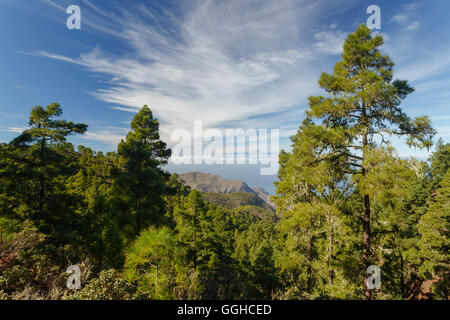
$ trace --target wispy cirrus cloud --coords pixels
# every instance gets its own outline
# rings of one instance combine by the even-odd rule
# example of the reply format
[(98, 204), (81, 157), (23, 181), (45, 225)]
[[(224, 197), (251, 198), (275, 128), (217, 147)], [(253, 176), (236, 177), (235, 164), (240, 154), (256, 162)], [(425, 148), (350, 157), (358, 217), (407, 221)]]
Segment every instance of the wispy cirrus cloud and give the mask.
[(32, 91), (37, 90), (33, 87), (26, 86), (20, 85), (18, 85), (14, 87), (17, 88), (15, 89), (26, 91)]
[(337, 29), (337, 24), (332, 24), (334, 25), (326, 26), (322, 27), (321, 29), (314, 33), (314, 38), (318, 41), (314, 45), (318, 50), (320, 52), (328, 54), (332, 54), (336, 55), (341, 53), (343, 49), (343, 45), (348, 34), (347, 32), (344, 32)]
[(450, 120), (450, 115), (444, 115), (442, 116), (435, 116), (431, 117), (431, 120), (438, 121)]
[[(124, 139), (129, 129), (125, 128), (117, 127), (105, 127), (99, 130), (86, 132), (82, 135), (78, 137), (82, 139), (97, 141), (104, 144), (116, 147), (121, 140)], [(0, 125), (0, 132), (5, 132), (19, 134), (28, 129), (28, 127), (7, 127), (9, 126), (1, 127)]]
[(85, 140), (90, 140), (97, 141), (104, 144), (115, 147), (119, 144), (122, 139), (124, 139), (129, 129), (118, 127), (105, 127), (101, 129), (96, 131), (88, 131), (79, 137)]
[[(167, 138), (175, 128), (191, 128), (194, 120), (202, 120), (207, 127), (232, 126), (262, 114), (291, 112), (293, 106), (304, 105), (306, 97), (317, 90), (316, 79), (320, 72), (319, 65), (311, 63), (340, 52), (346, 33), (339, 30), (336, 25), (316, 27), (323, 12), (331, 8), (328, 1), (298, 1), (282, 0), (274, 2), (268, 1), (260, 5), (239, 1), (199, 1), (183, 2), (181, 6), (183, 12), (177, 15), (165, 9), (157, 10), (143, 4), (130, 6), (119, 15), (108, 13), (85, 0), (84, 4), (91, 9), (82, 11), (91, 27), (99, 31), (110, 27), (110, 34), (116, 35), (127, 42), (130, 52), (124, 56), (96, 48), (77, 57), (70, 57), (42, 50), (30, 53), (36, 55), (79, 65), (92, 72), (103, 74), (110, 78), (110, 87), (92, 93), (99, 99), (115, 105), (114, 110), (135, 111), (147, 103), (164, 125), (161, 129), (163, 137)], [(267, 127), (267, 121), (253, 119), (252, 123), (259, 127)], [(287, 124), (282, 121), (270, 124), (275, 127), (283, 127)], [(307, 37), (312, 28), (316, 30), (313, 36)], [(337, 1), (331, 7), (341, 5), (344, 1)], [(113, 133), (109, 141), (118, 140)], [(88, 136), (93, 139), (104, 135)]]
[(417, 10), (423, 6), (423, 2), (412, 2), (402, 6), (402, 12), (398, 13), (392, 17), (391, 21), (398, 24), (403, 25), (403, 29), (406, 31), (413, 31), (419, 28), (421, 22), (417, 20), (416, 14)]
[[(429, 4), (425, 5), (425, 1), (417, 1), (402, 5), (400, 11), (391, 18), (391, 23), (399, 28), (392, 31), (389, 38), (386, 42), (385, 48), (388, 54), (393, 57), (396, 64), (396, 76), (406, 79), (415, 83), (417, 91), (422, 93), (436, 89), (438, 84), (435, 78), (450, 71), (450, 47), (446, 41), (440, 41), (441, 37), (445, 38), (448, 37), (448, 30), (441, 30), (439, 37), (431, 36), (433, 35), (426, 36), (427, 32), (435, 32), (433, 26), (428, 25), (424, 22), (432, 13), (432, 6)], [(448, 6), (448, 2), (444, 1), (436, 1), (436, 6)]]
[(27, 127), (0, 127), (0, 131), (4, 132), (17, 133), (21, 134), (23, 131), (27, 129)]
[[(349, 31), (324, 19), (327, 12), (334, 12), (359, 1), (309, 1), (297, 0), (263, 1), (256, 6), (253, 2), (233, 1), (195, 1), (177, 2), (177, 12), (132, 1), (121, 11), (108, 10), (88, 0), (83, 0), (83, 32), (94, 32), (117, 38), (126, 50), (107, 50), (98, 46), (77, 56), (67, 56), (47, 50), (26, 53), (77, 65), (88, 71), (106, 76), (107, 87), (93, 92), (94, 97), (113, 105), (111, 109), (135, 113), (144, 104), (148, 104), (161, 122), (162, 137), (171, 145), (170, 135), (177, 127), (192, 130), (193, 121), (202, 120), (205, 127), (228, 128), (236, 127), (245, 128), (281, 128), (282, 137), (290, 135), (299, 123), (309, 95), (319, 93), (316, 83), (324, 64), (336, 58)], [(444, 43), (438, 44), (439, 50), (430, 50), (432, 38), (418, 40), (417, 36), (425, 27), (417, 12), (423, 7), (421, 1), (402, 5), (402, 10), (391, 18), (392, 32), (382, 31), (387, 41), (384, 50), (393, 57), (397, 64), (395, 76), (413, 81), (418, 93), (436, 89), (434, 77), (450, 67), (450, 48)], [(123, 134), (107, 128), (101, 128), (84, 138), (114, 144), (119, 141)], [(60, 0), (53, 8), (60, 10), (70, 4), (70, 0)], [(42, 0), (54, 4), (57, 0)]]
[(438, 136), (445, 138), (450, 138), (450, 126), (440, 126), (436, 127), (437, 133), (438, 131)]

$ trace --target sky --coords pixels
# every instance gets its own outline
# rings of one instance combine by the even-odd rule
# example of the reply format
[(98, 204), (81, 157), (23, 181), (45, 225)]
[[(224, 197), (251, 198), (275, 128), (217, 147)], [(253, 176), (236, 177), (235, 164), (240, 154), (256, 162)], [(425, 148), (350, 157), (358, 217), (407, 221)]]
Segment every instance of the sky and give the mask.
[[(0, 142), (9, 142), (26, 127), (30, 110), (36, 105), (45, 106), (53, 102), (61, 103), (64, 118), (89, 125), (87, 134), (69, 139), (75, 144), (83, 144), (96, 150), (113, 151), (129, 129), (129, 124), (135, 113), (146, 103), (159, 121), (162, 139), (172, 148), (178, 142), (171, 139), (174, 131), (181, 128), (191, 131), (195, 121), (202, 121), (204, 129), (280, 129), (280, 148), (290, 150), (290, 139), (304, 118), (308, 96), (323, 93), (317, 84), (321, 71), (331, 72), (340, 55), (345, 37), (370, 16), (366, 11), (368, 5), (378, 5), (381, 10), (381, 29), (376, 31), (385, 37), (383, 52), (389, 54), (395, 63), (394, 77), (409, 80), (416, 90), (401, 105), (410, 117), (428, 115), (443, 141), (450, 141), (450, 0), (399, 1), (345, 0), (205, 1), (25, 0), (0, 0)], [(166, 169), (177, 172), (200, 171), (219, 174), (226, 178), (240, 179), (254, 186), (261, 186), (273, 194), (276, 175), (260, 175), (260, 165), (177, 165), (170, 163)], [(431, 151), (406, 148), (403, 140), (393, 139), (400, 156), (426, 159)], [(81, 30), (68, 30), (66, 8), (77, 4), (81, 10)]]

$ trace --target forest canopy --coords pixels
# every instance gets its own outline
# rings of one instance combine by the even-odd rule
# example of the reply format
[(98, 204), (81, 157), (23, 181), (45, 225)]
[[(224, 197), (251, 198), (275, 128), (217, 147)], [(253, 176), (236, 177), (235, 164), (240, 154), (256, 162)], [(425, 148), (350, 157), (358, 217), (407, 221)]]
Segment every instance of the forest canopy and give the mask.
[[(58, 103), (32, 108), (29, 118), (28, 128), (10, 142), (0, 144), (0, 299), (372, 299), (449, 299), (450, 163), (450, 144), (438, 139), (431, 157), (426, 161), (400, 158), (391, 144), (392, 137), (401, 137), (410, 147), (431, 149), (436, 133), (427, 117), (411, 118), (402, 110), (402, 101), (415, 90), (406, 81), (394, 79), (394, 62), (380, 51), (384, 39), (362, 25), (346, 39), (341, 57), (331, 73), (323, 73), (318, 81), (324, 95), (309, 97), (309, 108), (292, 141), (292, 151), (281, 151), (274, 211), (252, 194), (240, 193), (232, 196), (191, 190), (176, 174), (164, 170), (172, 152), (160, 138), (158, 121), (146, 105), (132, 119), (130, 130), (114, 152), (105, 153), (67, 142), (70, 136), (85, 134), (88, 125), (60, 119), (64, 110)], [(77, 264), (81, 271), (81, 290), (68, 290), (66, 268)], [(373, 290), (369, 287), (370, 277), (366, 269), (374, 265), (381, 269), (381, 288)]]

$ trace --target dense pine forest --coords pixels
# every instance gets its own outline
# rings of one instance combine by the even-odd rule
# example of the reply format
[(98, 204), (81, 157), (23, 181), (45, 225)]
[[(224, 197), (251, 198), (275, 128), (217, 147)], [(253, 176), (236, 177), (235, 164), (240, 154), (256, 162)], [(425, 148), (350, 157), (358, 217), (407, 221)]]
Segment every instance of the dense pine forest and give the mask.
[[(330, 73), (323, 72), (318, 81), (324, 96), (309, 96), (309, 108), (292, 141), (292, 151), (281, 151), (276, 194), (272, 198), (276, 212), (245, 195), (228, 196), (191, 190), (178, 176), (164, 170), (172, 152), (159, 136), (159, 123), (146, 105), (135, 115), (125, 139), (117, 147), (117, 151), (105, 153), (67, 142), (69, 137), (86, 133), (86, 124), (62, 120), (63, 108), (57, 103), (32, 108), (27, 129), (10, 142), (0, 144), (0, 299), (377, 299), (448, 299), (450, 286), (449, 255), (450, 203), (450, 145), (437, 137), (428, 117), (410, 119), (401, 101), (415, 90), (404, 80), (394, 80), (394, 62), (379, 51), (384, 40), (362, 25), (347, 37), (341, 58)], [(398, 136), (412, 148), (435, 148), (428, 161), (400, 158), (389, 142)], [(67, 267), (78, 264), (81, 271), (81, 289), (67, 289)], [(372, 290), (365, 284), (369, 281), (368, 266), (377, 265), (381, 271), (381, 288)]]

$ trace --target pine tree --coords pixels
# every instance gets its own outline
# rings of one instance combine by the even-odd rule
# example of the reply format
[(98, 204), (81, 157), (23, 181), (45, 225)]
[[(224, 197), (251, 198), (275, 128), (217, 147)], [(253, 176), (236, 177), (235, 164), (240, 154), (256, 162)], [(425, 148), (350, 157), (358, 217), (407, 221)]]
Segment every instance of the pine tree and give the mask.
[(67, 137), (74, 134), (83, 134), (88, 126), (70, 121), (54, 119), (62, 114), (62, 110), (59, 104), (54, 103), (44, 108), (40, 106), (33, 107), (29, 120), (29, 127), (9, 144), (9, 165), (4, 172), (5, 178), (10, 179), (11, 195), (17, 199), (18, 205), (15, 209), (15, 216), (24, 219), (30, 219), (37, 222), (43, 232), (52, 234), (60, 240), (53, 237), (53, 241), (59, 241), (63, 243), (70, 240), (70, 235), (73, 231), (75, 206), (74, 197), (68, 193), (65, 183), (65, 179), (73, 174), (77, 156), (72, 145), (66, 141)]
[(166, 227), (160, 229), (150, 228), (142, 232), (137, 239), (126, 251), (125, 271), (124, 272), (128, 280), (137, 282), (141, 293), (149, 295), (153, 299), (173, 299), (176, 285), (176, 262), (177, 256), (176, 239), (172, 232)]
[(143, 229), (147, 227), (151, 224), (157, 224), (163, 222), (164, 208), (163, 194), (165, 187), (165, 182), (167, 175), (160, 167), (168, 162), (167, 161), (171, 154), (171, 150), (167, 148), (165, 143), (160, 140), (159, 129), (159, 122), (154, 118), (150, 109), (146, 105), (136, 114), (131, 123), (131, 131), (127, 134), (126, 139), (121, 142), (118, 147), (118, 153), (123, 162), (123, 169), (118, 175), (116, 183), (118, 197), (124, 199), (122, 209), (134, 217), (134, 235), (136, 235)]
[(117, 170), (118, 162), (118, 158), (116, 153), (108, 153), (105, 155), (101, 152), (97, 152), (82, 146), (78, 146), (78, 152), (79, 156), (77, 165), (78, 169), (77, 173), (67, 179), (67, 185), (70, 193), (77, 196), (77, 212), (81, 219), (78, 229), (80, 236), (81, 246), (85, 254), (93, 258), (99, 270), (105, 266), (114, 267), (122, 266), (123, 262), (123, 258), (121, 254), (123, 238), (121, 239), (123, 233), (119, 231), (121, 226), (116, 216), (113, 204), (112, 171)]
[(421, 208), (416, 207), (417, 204), (424, 205), (416, 197), (416, 193), (421, 192), (427, 164), (418, 162), (413, 159), (409, 160), (400, 159), (391, 147), (372, 148), (368, 153), (366, 162), (367, 174), (359, 185), (359, 192), (369, 195), (371, 202), (372, 261), (381, 268), (383, 277), (381, 290), (375, 291), (374, 297), (388, 299), (405, 299), (414, 294), (414, 289), (417, 285), (419, 280), (417, 276), (418, 264), (417, 258), (418, 220), (423, 212)]
[(431, 162), (430, 166), (429, 175), (432, 181), (431, 186), (432, 191), (435, 191), (439, 186), (444, 176), (450, 168), (450, 143), (445, 144), (441, 137), (437, 142), (435, 147), (435, 151), (431, 156), (429, 160)]
[(241, 273), (240, 297), (247, 299), (272, 299), (272, 295), (278, 288), (278, 271), (275, 265), (275, 249), (278, 235), (273, 221), (261, 220), (260, 221), (249, 224), (247, 229), (241, 232), (236, 232), (233, 258), (239, 266)]
[[(432, 138), (435, 132), (430, 125), (428, 118), (422, 117), (412, 120), (400, 108), (401, 101), (414, 90), (403, 80), (393, 80), (393, 63), (387, 55), (383, 55), (379, 50), (383, 43), (382, 36), (372, 37), (371, 32), (366, 26), (361, 25), (356, 31), (348, 36), (343, 47), (342, 60), (336, 63), (333, 74), (322, 73), (319, 82), (320, 87), (326, 91), (327, 96), (315, 96), (309, 97), (310, 108), (307, 112), (307, 119), (310, 123), (311, 130), (322, 152), (316, 162), (328, 162), (330, 166), (336, 166), (358, 184), (354, 187), (361, 192), (362, 215), (357, 215), (357, 219), (361, 219), (363, 232), (362, 257), (364, 268), (361, 272), (365, 274), (365, 269), (372, 264), (371, 228), (371, 201), (369, 195), (357, 186), (363, 183), (369, 169), (368, 167), (369, 153), (378, 146), (388, 144), (387, 135), (405, 136), (407, 145), (418, 147), (430, 147), (432, 143)], [(367, 299), (371, 299), (371, 291), (365, 286), (364, 295)], [(364, 280), (366, 284), (368, 274)]]
[(188, 260), (192, 265), (196, 273), (202, 258), (201, 253), (202, 245), (200, 242), (203, 232), (202, 226), (205, 226), (206, 215), (207, 209), (202, 199), (200, 194), (197, 190), (193, 190), (188, 196), (183, 207), (177, 207), (174, 212), (174, 220), (176, 224), (176, 230), (178, 233), (178, 242), (186, 248), (186, 256)]
[(34, 107), (31, 111), (29, 124), (30, 128), (25, 130), (20, 136), (14, 139), (11, 143), (14, 147), (20, 148), (28, 145), (26, 162), (33, 161), (32, 165), (34, 169), (37, 180), (37, 187), (38, 191), (37, 200), (38, 206), (37, 210), (40, 217), (43, 218), (46, 212), (47, 198), (48, 181), (55, 177), (55, 168), (57, 163), (61, 162), (61, 158), (59, 153), (54, 148), (59, 144), (64, 143), (68, 135), (84, 133), (88, 126), (84, 124), (76, 124), (70, 121), (60, 120), (56, 120), (53, 118), (62, 115), (62, 110), (59, 104), (53, 103), (45, 108), (38, 106)]
[(436, 297), (443, 299), (449, 299), (450, 271), (450, 261), (449, 257), (450, 243), (449, 239), (450, 231), (450, 172), (448, 169), (450, 161), (449, 144), (445, 145), (440, 143), (436, 151), (431, 158), (431, 173), (436, 178), (432, 180), (432, 186), (439, 188), (433, 191), (431, 203), (425, 214), (421, 216), (418, 228), (421, 236), (419, 242), (419, 254), (421, 261), (421, 265), (419, 269), (419, 274), (425, 279), (436, 281), (433, 285), (433, 290)]
[[(353, 260), (350, 256), (341, 257), (342, 251), (352, 252), (353, 240), (348, 234), (351, 230), (344, 222), (345, 201), (352, 195), (354, 183), (344, 172), (350, 168), (342, 159), (337, 158), (332, 161), (326, 161), (328, 153), (322, 142), (331, 136), (330, 131), (326, 131), (321, 127), (314, 124), (308, 117), (300, 127), (297, 134), (291, 138), (293, 148), (292, 153), (281, 152), (280, 163), (279, 179), (276, 183), (277, 189), (277, 195), (274, 199), (277, 211), (282, 216), (279, 225), (281, 233), (285, 235), (281, 245), (282, 250), (278, 256), (277, 263), (284, 271), (291, 284), (285, 283), (289, 287), (293, 287), (288, 296), (297, 295), (310, 298), (317, 297), (342, 297), (343, 285), (353, 279), (345, 279), (338, 261), (349, 261), (348, 269), (352, 269)], [(354, 292), (352, 288), (347, 287), (347, 292)]]

